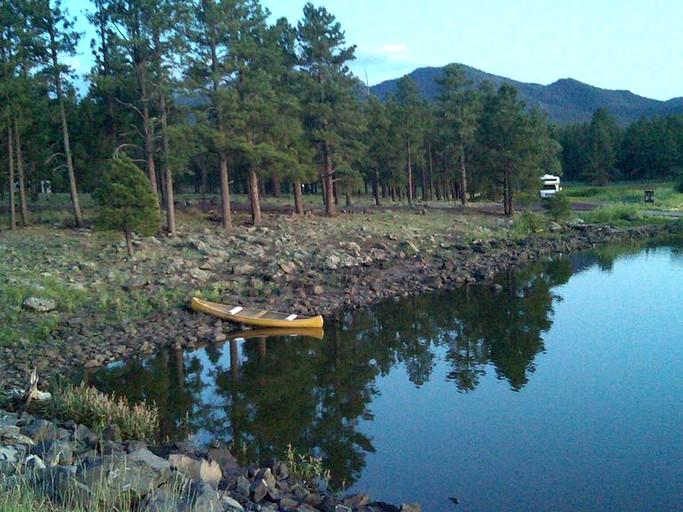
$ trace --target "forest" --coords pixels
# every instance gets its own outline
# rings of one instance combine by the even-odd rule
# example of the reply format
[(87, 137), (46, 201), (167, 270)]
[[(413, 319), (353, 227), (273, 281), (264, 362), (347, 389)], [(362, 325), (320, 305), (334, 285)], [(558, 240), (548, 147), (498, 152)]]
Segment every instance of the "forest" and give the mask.
[(14, 0), (0, 5), (0, 202), (9, 214), (11, 228), (28, 223), (28, 208), (49, 181), (52, 192), (68, 193), (75, 227), (85, 225), (79, 197), (105, 188), (113, 161), (124, 158), (147, 177), (152, 194), (140, 196), (162, 206), (164, 230), (175, 234), (175, 194), (186, 192), (218, 195), (222, 228), (232, 228), (231, 194), (246, 194), (254, 225), (262, 223), (261, 198), (264, 194), (292, 196), (296, 213), (304, 213), (307, 194), (320, 195), (327, 215), (334, 215), (341, 201), (350, 204), (356, 194), (371, 194), (376, 204), (425, 200), (457, 201), (465, 207), (472, 198), (493, 198), (502, 202), (505, 215), (512, 215), (516, 200), (533, 197), (541, 174), (562, 174), (565, 179), (601, 185), (618, 180), (676, 179), (683, 169), (683, 115), (640, 120), (623, 128), (603, 109), (596, 110), (590, 123), (559, 127), (551, 125), (543, 111), (528, 108), (511, 85), (473, 87), (461, 65), (444, 66), (435, 102), (422, 98), (415, 83), (406, 75), (386, 101), (380, 101), (349, 69), (355, 50), (335, 16), (324, 8), (305, 3), (300, 21), (274, 20), (258, 0), (92, 0), (87, 18), (96, 35), (90, 43), (95, 63), (87, 77), (87, 91), (76, 89), (74, 71), (67, 64), (81, 35), (74, 28), (74, 16), (56, 0)]

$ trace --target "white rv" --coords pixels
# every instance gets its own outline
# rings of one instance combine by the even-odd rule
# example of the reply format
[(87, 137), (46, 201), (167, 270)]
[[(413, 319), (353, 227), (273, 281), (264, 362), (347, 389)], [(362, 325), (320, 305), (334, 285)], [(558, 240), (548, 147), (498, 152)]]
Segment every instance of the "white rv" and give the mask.
[(542, 187), (539, 193), (541, 199), (549, 198), (553, 196), (558, 192), (562, 190), (560, 183), (560, 177), (554, 175), (546, 174), (540, 178), (542, 181)]

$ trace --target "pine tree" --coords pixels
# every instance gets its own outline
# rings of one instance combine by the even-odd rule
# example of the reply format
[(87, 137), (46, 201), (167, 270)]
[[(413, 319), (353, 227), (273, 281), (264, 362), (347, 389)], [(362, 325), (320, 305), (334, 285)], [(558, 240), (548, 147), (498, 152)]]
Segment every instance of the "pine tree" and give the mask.
[(196, 15), (189, 24), (187, 32), (191, 45), (190, 65), (186, 72), (190, 88), (202, 90), (211, 103), (211, 116), (213, 127), (212, 142), (219, 159), (219, 174), (221, 187), (222, 225), (227, 230), (232, 227), (228, 156), (230, 149), (230, 138), (228, 128), (228, 116), (234, 104), (234, 91), (228, 87), (228, 81), (234, 70), (229, 59), (231, 34), (235, 32), (234, 28), (235, 22), (232, 14), (236, 6), (237, 0), (198, 0), (195, 6)]
[(437, 100), (439, 123), (439, 129), (444, 141), (446, 158), (457, 163), (460, 177), (460, 188), (461, 204), (467, 208), (468, 202), (468, 162), (473, 145), (478, 122), (480, 101), (477, 91), (470, 88), (471, 82), (467, 78), (465, 70), (461, 65), (451, 64), (443, 68), (443, 76), (436, 80), (440, 90)]
[(389, 104), (392, 115), (394, 129), (402, 141), (405, 169), (407, 199), (409, 203), (413, 203), (415, 187), (413, 172), (414, 162), (421, 153), (421, 146), (424, 142), (426, 113), (427, 109), (426, 103), (419, 93), (416, 83), (406, 75), (398, 81), (395, 93), (390, 98)]
[(35, 8), (32, 12), (31, 21), (33, 28), (41, 37), (45, 54), (44, 71), (51, 77), (53, 89), (60, 113), (63, 147), (69, 183), (69, 190), (76, 227), (81, 227), (84, 223), (78, 194), (69, 128), (67, 120), (66, 103), (64, 87), (65, 76), (69, 73), (70, 69), (63, 61), (63, 56), (73, 56), (76, 52), (76, 47), (80, 34), (73, 29), (74, 20), (69, 17), (68, 12), (61, 9), (61, 0), (55, 0), (53, 5), (50, 0), (38, 0), (35, 4)]
[(361, 122), (357, 84), (350, 72), (347, 63), (354, 58), (355, 46), (346, 46), (345, 36), (340, 24), (324, 7), (317, 8), (308, 2), (304, 7), (304, 18), (298, 23), (299, 66), (304, 75), (301, 94), (304, 122), (304, 126), (318, 151), (321, 164), (321, 176), (323, 184), (326, 214), (332, 216), (336, 214), (334, 186), (334, 176), (337, 165), (348, 157), (349, 145), (357, 135)]
[(515, 191), (529, 185), (538, 173), (539, 165), (543, 155), (543, 147), (535, 138), (541, 132), (537, 124), (540, 120), (526, 112), (524, 102), (518, 99), (517, 90), (508, 84), (504, 84), (494, 93), (488, 93), (485, 98), (478, 134), (482, 162), (480, 167), (489, 169), (489, 180), (493, 179), (496, 185), (502, 185), (504, 212), (508, 217), (514, 212), (513, 201)]
[(587, 164), (583, 171), (583, 177), (586, 181), (598, 185), (605, 185), (615, 175), (617, 158), (616, 149), (620, 143), (621, 137), (619, 128), (606, 109), (602, 108), (594, 111), (588, 131), (588, 153)]
[(104, 175), (103, 183), (95, 192), (93, 196), (100, 209), (94, 223), (99, 229), (123, 231), (125, 237), (128, 254), (133, 256), (132, 233), (151, 236), (155, 234), (160, 228), (160, 215), (157, 198), (148, 179), (129, 157), (121, 156), (113, 159)]

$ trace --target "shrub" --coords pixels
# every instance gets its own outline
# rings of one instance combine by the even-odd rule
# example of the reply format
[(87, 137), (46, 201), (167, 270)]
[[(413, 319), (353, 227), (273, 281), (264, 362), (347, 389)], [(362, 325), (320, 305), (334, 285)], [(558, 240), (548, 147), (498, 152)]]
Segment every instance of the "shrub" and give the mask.
[(518, 220), (515, 225), (516, 229), (523, 235), (527, 235), (537, 233), (543, 231), (545, 222), (543, 218), (538, 214), (531, 211), (523, 211), (520, 215)]
[(323, 470), (322, 458), (309, 455), (307, 456), (297, 452), (290, 443), (287, 447), (284, 457), (290, 473), (294, 476), (299, 478), (308, 484), (313, 485), (316, 481), (321, 479), (328, 483), (331, 476), (329, 470)]
[(569, 199), (564, 193), (557, 193), (543, 202), (543, 207), (555, 222), (556, 221), (569, 218), (571, 214), (571, 207)]
[(160, 229), (161, 218), (156, 196), (148, 179), (130, 158), (124, 156), (113, 159), (106, 174), (102, 186), (92, 195), (100, 208), (99, 213), (95, 219), (95, 225), (100, 229), (119, 231), (124, 231), (128, 252), (132, 257), (133, 249), (130, 235), (134, 232), (144, 235), (153, 235)]
[(159, 416), (156, 407), (148, 406), (144, 403), (130, 406), (126, 398), (102, 393), (95, 389), (82, 384), (78, 386), (69, 385), (62, 391), (53, 393), (52, 413), (65, 420), (72, 420), (95, 430), (102, 429), (110, 425), (117, 425), (121, 430), (122, 438), (131, 440), (154, 441), (158, 435), (159, 427)]

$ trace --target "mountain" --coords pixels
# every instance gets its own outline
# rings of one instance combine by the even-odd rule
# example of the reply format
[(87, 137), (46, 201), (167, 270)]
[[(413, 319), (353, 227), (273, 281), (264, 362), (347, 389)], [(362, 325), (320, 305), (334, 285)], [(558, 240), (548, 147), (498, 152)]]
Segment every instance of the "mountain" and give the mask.
[[(594, 87), (570, 78), (559, 80), (547, 86), (538, 84), (521, 82), (484, 72), (468, 66), (462, 65), (475, 88), (485, 80), (491, 81), (497, 89), (503, 83), (510, 84), (518, 90), (520, 98), (530, 106), (536, 106), (547, 113), (551, 122), (561, 125), (590, 121), (593, 112), (599, 108), (607, 108), (610, 113), (622, 126), (643, 117), (650, 117), (683, 112), (683, 97), (664, 101), (645, 98), (624, 90), (610, 90)], [(408, 75), (415, 81), (422, 94), (429, 99), (435, 99), (440, 89), (435, 80), (442, 75), (442, 68), (426, 67), (417, 69)], [(371, 87), (370, 92), (383, 100), (395, 90), (398, 79), (392, 79)]]

